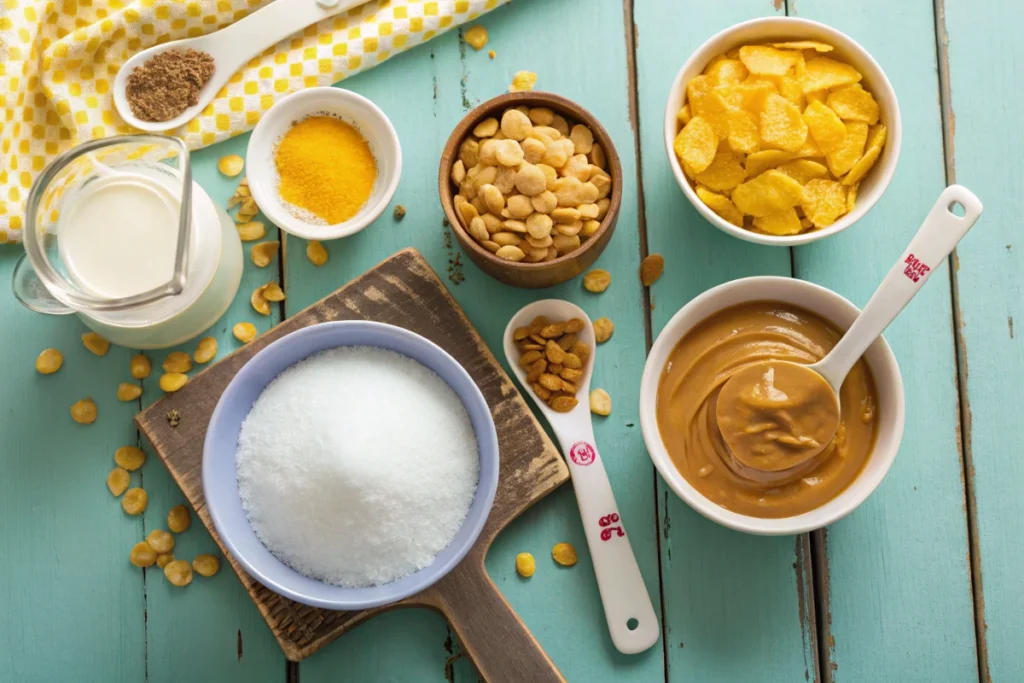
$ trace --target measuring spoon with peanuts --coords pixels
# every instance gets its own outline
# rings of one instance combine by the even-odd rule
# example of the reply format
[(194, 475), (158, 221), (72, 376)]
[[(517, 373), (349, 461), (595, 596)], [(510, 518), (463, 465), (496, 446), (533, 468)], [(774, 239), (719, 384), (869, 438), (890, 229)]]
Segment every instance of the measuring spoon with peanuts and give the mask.
[[(648, 649), (658, 641), (660, 625), (635, 557), (601, 457), (597, 449), (587, 400), (594, 363), (595, 337), (592, 323), (582, 309), (566, 301), (549, 299), (532, 303), (519, 310), (509, 322), (504, 334), (504, 351), (508, 363), (529, 396), (545, 416), (560, 444), (571, 474), (584, 529), (611, 638), (616, 648), (624, 654), (634, 654)], [(553, 389), (543, 388), (540, 396), (530, 380), (533, 376), (521, 363), (523, 355), (519, 345), (525, 338), (532, 352), (541, 347), (546, 370), (561, 365), (560, 375), (545, 373), (544, 382)], [(531, 327), (539, 315), (554, 324), (577, 320), (570, 328), (578, 331), (555, 335), (557, 328), (547, 330), (548, 340), (538, 333), (536, 340), (524, 335), (523, 330)], [(551, 348), (548, 356), (547, 340), (559, 345), (554, 337), (562, 338), (563, 334), (574, 334), (575, 340), (588, 348), (585, 359), (564, 349)], [(561, 374), (570, 377), (569, 384), (554, 390), (555, 379), (561, 379)], [(538, 368), (539, 355), (530, 366)], [(553, 392), (545, 399), (541, 397), (545, 392)], [(564, 368), (574, 371), (561, 373)], [(574, 406), (572, 398), (579, 400)]]

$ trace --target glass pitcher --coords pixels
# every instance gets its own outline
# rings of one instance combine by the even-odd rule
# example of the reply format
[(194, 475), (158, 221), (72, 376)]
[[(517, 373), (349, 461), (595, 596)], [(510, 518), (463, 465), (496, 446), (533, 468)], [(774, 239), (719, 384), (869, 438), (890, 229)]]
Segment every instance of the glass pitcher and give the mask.
[(24, 235), (25, 254), (16, 267), (12, 284), (16, 297), (28, 308), (46, 314), (77, 314), (87, 326), (117, 345), (142, 349), (175, 346), (201, 333), (224, 313), (237, 291), (242, 273), (242, 248), (233, 220), (192, 180), (188, 150), (178, 138), (152, 135), (131, 135), (87, 142), (58, 157), (37, 179), (28, 197)]

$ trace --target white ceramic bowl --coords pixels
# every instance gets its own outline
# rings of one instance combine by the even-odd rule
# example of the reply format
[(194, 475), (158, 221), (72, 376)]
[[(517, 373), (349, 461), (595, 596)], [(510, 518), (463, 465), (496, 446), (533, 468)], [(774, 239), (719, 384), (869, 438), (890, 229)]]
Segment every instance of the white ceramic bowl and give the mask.
[[(890, 82), (881, 68), (865, 49), (844, 33), (821, 23), (793, 17), (771, 17), (742, 22), (719, 32), (696, 50), (679, 71), (669, 93), (664, 116), (664, 131), (666, 151), (674, 175), (683, 192), (699, 213), (722, 231), (746, 241), (777, 246), (793, 246), (816, 241), (845, 230), (866, 214), (880, 198), (889, 184), (895, 171), (901, 144), (901, 121), (897, 98)], [(685, 176), (671, 145), (678, 132), (677, 114), (685, 102), (686, 86), (692, 78), (700, 74), (712, 58), (743, 45), (783, 40), (818, 40), (832, 45), (835, 49), (826, 55), (850, 64), (863, 74), (862, 85), (873, 94), (881, 109), (880, 122), (887, 127), (887, 138), (880, 159), (861, 182), (854, 210), (824, 229), (790, 236), (776, 236), (756, 233), (734, 225), (718, 216), (701, 201)]]
[[(250, 138), (246, 155), (247, 176), (252, 195), (264, 215), (286, 232), (306, 239), (327, 240), (345, 237), (359, 232), (381, 215), (396, 191), (401, 173), (402, 157), (398, 136), (388, 117), (370, 100), (350, 91), (331, 87), (316, 87), (299, 91), (280, 100), (259, 121)], [(369, 199), (356, 215), (344, 222), (327, 226), (310, 223), (294, 216), (285, 208), (277, 193), (278, 178), (274, 162), (274, 154), (278, 141), (294, 123), (317, 114), (333, 115), (357, 128), (367, 140), (377, 164), (378, 175)]]
[(657, 393), (667, 359), (679, 340), (703, 320), (730, 306), (753, 301), (778, 301), (798, 306), (820, 315), (841, 330), (846, 330), (861, 311), (836, 292), (805, 281), (781, 277), (750, 277), (729, 282), (708, 290), (688, 303), (671, 318), (654, 343), (644, 368), (640, 394), (640, 418), (644, 440), (651, 459), (664, 480), (680, 498), (695, 510), (709, 519), (732, 529), (759, 535), (791, 535), (824, 527), (844, 517), (864, 501), (882, 481), (896, 457), (904, 428), (904, 391), (898, 364), (887, 342), (881, 337), (868, 348), (865, 358), (874, 378), (878, 395), (878, 433), (873, 452), (859, 475), (838, 497), (811, 511), (793, 517), (770, 519), (753, 517), (728, 510), (702, 496), (676, 469), (662, 441), (656, 418)]

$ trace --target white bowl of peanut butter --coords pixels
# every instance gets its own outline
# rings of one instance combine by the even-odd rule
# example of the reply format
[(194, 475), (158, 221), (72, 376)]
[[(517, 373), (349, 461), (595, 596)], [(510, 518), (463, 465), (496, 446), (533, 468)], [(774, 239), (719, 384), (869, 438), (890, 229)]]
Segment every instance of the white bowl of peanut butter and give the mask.
[[(840, 391), (840, 428), (834, 441), (820, 456), (788, 473), (751, 471), (732, 457), (719, 432), (715, 415), (718, 390), (732, 374), (760, 360), (784, 360), (809, 364), (825, 356), (861, 311), (852, 303), (828, 289), (801, 280), (778, 277), (752, 277), (725, 283), (695, 298), (675, 314), (656, 339), (645, 365), (640, 394), (640, 416), (643, 435), (650, 457), (664, 480), (680, 498), (702, 515), (731, 529), (762, 535), (791, 535), (827, 526), (854, 510), (878, 487), (896, 456), (904, 428), (904, 392), (898, 364), (884, 337), (876, 340), (849, 374)], [(777, 418), (794, 434), (810, 427), (784, 411)], [(779, 424), (750, 424), (750, 430), (773, 429)]]

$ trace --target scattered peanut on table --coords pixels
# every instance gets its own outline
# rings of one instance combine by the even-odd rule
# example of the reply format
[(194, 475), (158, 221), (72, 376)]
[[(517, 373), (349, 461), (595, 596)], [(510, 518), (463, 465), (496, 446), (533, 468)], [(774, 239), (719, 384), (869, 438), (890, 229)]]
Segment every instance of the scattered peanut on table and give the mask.
[(48, 348), (43, 350), (36, 359), (35, 366), (36, 370), (41, 374), (52, 374), (58, 371), (62, 365), (63, 361), (63, 357), (60, 351), (52, 348)]
[(640, 278), (644, 287), (649, 287), (660, 278), (664, 269), (664, 258), (659, 254), (649, 254), (642, 262), (640, 268)]
[(246, 242), (256, 241), (262, 239), (266, 234), (266, 230), (265, 225), (261, 222), (251, 221), (245, 223), (237, 224), (237, 228), (241, 241)]
[(316, 240), (310, 240), (307, 245), (306, 250), (307, 257), (313, 265), (319, 267), (326, 264), (329, 256), (327, 251), (320, 241)]
[(175, 559), (173, 553), (162, 553), (157, 555), (156, 560), (156, 565), (160, 568), (164, 568), (169, 563)]
[(197, 344), (196, 350), (193, 354), (193, 358), (196, 363), (204, 364), (212, 360), (216, 355), (218, 346), (216, 338), (210, 337), (203, 337)]
[(129, 558), (131, 563), (136, 566), (144, 568), (152, 566), (156, 562), (157, 554), (145, 540), (137, 543), (132, 547)]
[(140, 397), (143, 391), (140, 385), (128, 382), (123, 382), (118, 385), (116, 393), (117, 399), (122, 402), (132, 401)]
[(193, 575), (192, 568), (188, 562), (184, 560), (173, 560), (166, 564), (164, 571), (165, 576), (170, 583), (175, 586), (182, 587), (186, 586), (192, 581)]
[(92, 424), (97, 419), (98, 413), (97, 407), (94, 401), (90, 398), (86, 398), (78, 401), (73, 404), (70, 409), (71, 416), (75, 422), (82, 424)]
[(148, 377), (151, 371), (151, 362), (148, 357), (140, 353), (133, 356), (130, 361), (130, 373), (134, 379), (144, 379)]
[(172, 372), (163, 374), (160, 378), (159, 383), (161, 390), (167, 393), (172, 393), (178, 391), (186, 384), (188, 377), (184, 373)]
[(219, 569), (220, 565), (218, 558), (208, 554), (201, 554), (196, 556), (192, 563), (192, 567), (195, 572), (205, 577), (211, 577), (215, 575)]
[(130, 484), (130, 478), (128, 473), (123, 467), (116, 467), (107, 475), (106, 483), (109, 491), (114, 497), (118, 497), (126, 491)]
[(172, 551), (175, 544), (175, 540), (172, 534), (161, 529), (155, 529), (146, 536), (146, 541), (152, 549), (158, 553), (168, 553)]
[(275, 240), (256, 243), (251, 248), (251, 259), (254, 265), (261, 268), (268, 266), (271, 262), (278, 251), (280, 246), (280, 241)]
[(529, 91), (533, 90), (537, 80), (537, 74), (533, 72), (523, 70), (517, 72), (513, 77), (512, 82), (509, 87), (509, 92), (524, 91)]
[(190, 526), (191, 522), (190, 514), (186, 505), (178, 505), (171, 508), (167, 515), (167, 523), (170, 530), (175, 533), (181, 533), (187, 530)]
[(595, 341), (599, 344), (606, 342), (610, 339), (614, 332), (614, 325), (610, 319), (606, 317), (602, 317), (593, 321), (593, 325), (595, 333)]
[(601, 416), (608, 416), (611, 412), (611, 399), (608, 393), (603, 389), (598, 388), (591, 391), (589, 397), (589, 403), (591, 412)]
[(578, 559), (575, 548), (570, 543), (557, 543), (552, 549), (552, 557), (557, 564), (568, 567), (576, 564)]
[(525, 578), (531, 577), (535, 572), (535, 560), (531, 553), (526, 552), (517, 554), (515, 561), (516, 570), (519, 575)]
[(180, 351), (174, 351), (167, 356), (162, 365), (164, 372), (169, 373), (186, 373), (192, 369), (192, 360), (187, 353)]
[(138, 447), (129, 445), (120, 447), (115, 451), (114, 456), (115, 463), (120, 467), (130, 472), (139, 469), (145, 462), (146, 457), (144, 452)]
[(242, 322), (235, 325), (232, 330), (233, 336), (240, 341), (244, 343), (247, 343), (256, 337), (257, 331), (254, 325), (249, 322)]
[(471, 46), (474, 50), (479, 51), (488, 43), (488, 34), (486, 28), (480, 25), (475, 25), (466, 30), (464, 36), (465, 42)]
[(238, 155), (228, 155), (219, 159), (217, 166), (219, 171), (224, 175), (230, 177), (234, 177), (242, 172), (244, 165), (244, 159)]
[(148, 501), (148, 496), (144, 489), (136, 487), (126, 491), (122, 500), (122, 507), (125, 512), (130, 515), (137, 515), (142, 513), (146, 508)]
[(585, 274), (583, 280), (583, 287), (588, 291), (594, 293), (599, 293), (603, 292), (610, 286), (611, 280), (611, 275), (607, 270), (601, 269), (593, 269)]
[(89, 351), (98, 356), (104, 356), (108, 351), (110, 346), (110, 342), (95, 332), (86, 332), (81, 337), (83, 344)]

